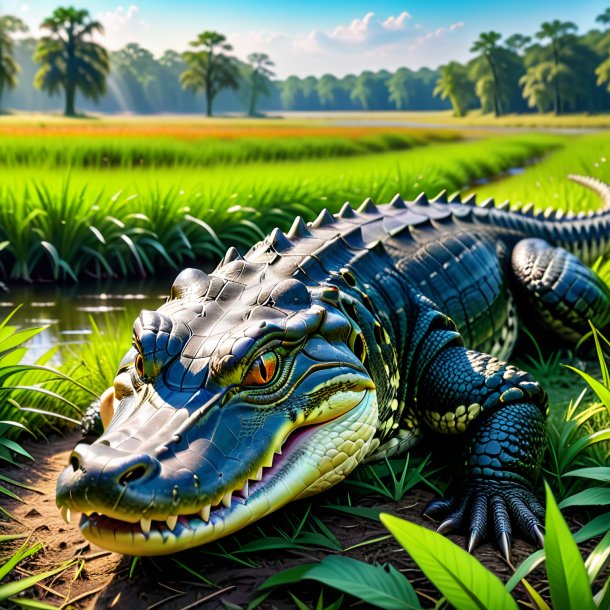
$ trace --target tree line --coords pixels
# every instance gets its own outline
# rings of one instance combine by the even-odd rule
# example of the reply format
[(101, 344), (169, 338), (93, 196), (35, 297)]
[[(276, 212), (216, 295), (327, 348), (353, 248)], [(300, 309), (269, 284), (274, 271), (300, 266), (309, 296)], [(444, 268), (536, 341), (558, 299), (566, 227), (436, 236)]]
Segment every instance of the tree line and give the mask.
[(40, 39), (13, 37), (28, 31), (25, 23), (13, 16), (0, 16), (0, 106), (37, 110), (51, 110), (56, 102), (39, 94), (40, 90), (64, 96), (64, 114), (74, 116), (77, 106), (86, 111), (149, 113), (168, 112), (188, 113), (201, 111), (201, 96), (205, 101), (205, 113), (211, 115), (218, 107), (224, 112), (245, 112), (253, 117), (263, 110), (438, 110), (451, 108), (459, 117), (476, 108), (496, 114), (529, 112), (600, 112), (610, 110), (610, 8), (596, 18), (601, 27), (579, 36), (575, 23), (556, 20), (543, 23), (533, 39), (518, 33), (506, 38), (494, 31), (481, 33), (470, 49), (475, 56), (465, 64), (453, 61), (436, 70), (399, 68), (395, 71), (364, 71), (339, 78), (329, 73), (319, 77), (275, 79), (273, 59), (263, 53), (251, 53), (245, 63), (235, 57), (224, 35), (211, 31), (202, 32), (183, 54), (169, 49), (159, 59), (135, 42), (111, 53), (93, 39), (94, 34), (103, 34), (103, 25), (92, 18), (87, 10), (59, 7), (40, 26), (47, 34)]

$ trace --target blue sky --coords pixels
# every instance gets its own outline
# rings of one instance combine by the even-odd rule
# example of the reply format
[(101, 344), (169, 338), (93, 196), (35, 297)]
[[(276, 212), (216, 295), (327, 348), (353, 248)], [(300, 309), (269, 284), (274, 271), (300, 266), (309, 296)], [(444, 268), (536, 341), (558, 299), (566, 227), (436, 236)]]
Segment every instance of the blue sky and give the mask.
[[(387, 0), (308, 0), (301, 2), (286, 0), (240, 0), (236, 1), (178, 0), (167, 2), (148, 0), (129, 4), (96, 0), (75, 2), (76, 6), (86, 8), (106, 26), (106, 35), (99, 41), (116, 50), (128, 42), (137, 42), (159, 55), (168, 47), (182, 52), (198, 32), (208, 29), (222, 31), (233, 45), (235, 54), (244, 59), (251, 52), (267, 52), (275, 62), (278, 76), (285, 77), (290, 74), (319, 76), (328, 71), (340, 75), (384, 68), (392, 70), (403, 65), (415, 69), (424, 66), (435, 67), (452, 59), (467, 60), (471, 43), (481, 31), (493, 29), (507, 36), (516, 32), (532, 35), (542, 21), (556, 18), (574, 21), (583, 32), (595, 26), (595, 17), (608, 7), (608, 0), (584, 0), (580, 2), (558, 2), (554, 0), (510, 0), (502, 2), (474, 0), (448, 1), (437, 0), (402, 2)], [(37, 24), (58, 5), (58, 1), (38, 0), (0, 0), (0, 13), (20, 15), (37, 35)]]

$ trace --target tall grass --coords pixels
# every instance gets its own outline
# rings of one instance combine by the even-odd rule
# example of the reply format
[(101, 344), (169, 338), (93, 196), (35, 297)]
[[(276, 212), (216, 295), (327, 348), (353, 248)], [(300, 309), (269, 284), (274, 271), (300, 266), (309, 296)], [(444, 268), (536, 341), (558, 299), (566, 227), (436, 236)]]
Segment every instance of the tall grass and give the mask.
[(353, 156), (408, 149), (434, 142), (458, 140), (459, 136), (457, 132), (427, 130), (404, 133), (400, 131), (375, 133), (351, 137), (347, 135), (313, 135), (297, 137), (243, 137), (235, 139), (201, 138), (187, 140), (167, 137), (155, 138), (147, 137), (71, 136), (68, 145), (64, 138), (50, 136), (0, 136), (0, 166), (9, 167), (17, 166), (54, 168), (77, 167), (100, 169), (115, 168), (197, 167), (240, 164), (255, 162), (278, 162), (294, 160)]
[(0, 262), (6, 276), (16, 279), (44, 279), (67, 280), (99, 275), (122, 276), (146, 275), (181, 266), (190, 259), (218, 259), (229, 245), (247, 248), (275, 227), (288, 228), (295, 216), (300, 214), (310, 221), (323, 206), (336, 211), (345, 199), (357, 203), (370, 196), (382, 202), (387, 201), (397, 192), (410, 199), (423, 190), (433, 195), (444, 189), (455, 191), (476, 180), (492, 176), (539, 156), (563, 144), (563, 138), (541, 134), (461, 143), (438, 144), (402, 152), (384, 153), (345, 159), (322, 160), (280, 164), (257, 163), (243, 166), (237, 171), (232, 167), (203, 168), (198, 172), (165, 168), (140, 172), (75, 170), (59, 179), (53, 170), (17, 168), (6, 176), (0, 188), (0, 241), (4, 247), (0, 252)]

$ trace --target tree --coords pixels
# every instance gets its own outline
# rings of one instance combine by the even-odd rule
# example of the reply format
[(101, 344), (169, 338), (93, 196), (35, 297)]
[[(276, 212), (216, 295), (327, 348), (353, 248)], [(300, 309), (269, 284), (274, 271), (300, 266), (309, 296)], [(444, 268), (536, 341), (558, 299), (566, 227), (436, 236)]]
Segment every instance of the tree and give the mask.
[(495, 58), (497, 47), (497, 43), (501, 40), (502, 36), (497, 32), (491, 31), (481, 33), (478, 40), (474, 42), (470, 50), (475, 53), (480, 52), (487, 62), (491, 72), (493, 87), (493, 91), (494, 113), (497, 118), (501, 113), (499, 98), (500, 100), (499, 82)]
[(35, 88), (46, 90), (53, 95), (61, 89), (65, 91), (65, 116), (75, 116), (75, 100), (77, 89), (86, 97), (97, 101), (106, 91), (106, 78), (110, 69), (108, 53), (106, 48), (88, 39), (96, 32), (104, 33), (102, 23), (90, 19), (89, 10), (60, 7), (41, 23), (40, 27), (49, 31), (50, 35), (41, 38), (35, 52), (34, 58), (36, 62), (42, 64), (35, 77)]
[(458, 117), (464, 116), (473, 96), (472, 84), (468, 77), (468, 72), (466, 67), (458, 62), (453, 61), (448, 64), (440, 67), (440, 75), (433, 93), (434, 96), (440, 95), (441, 99), (449, 99), (454, 110), (454, 115)]
[(533, 108), (537, 108), (538, 112), (543, 113), (547, 111), (551, 105), (553, 99), (552, 88), (552, 84), (556, 75), (556, 69), (553, 62), (543, 62), (528, 68), (526, 74), (522, 76), (519, 82), (523, 89), (523, 95), (527, 102), (529, 107)]
[(356, 78), (355, 85), (351, 93), (351, 99), (358, 102), (364, 110), (370, 110), (373, 102), (373, 90), (375, 83), (375, 78), (372, 72), (368, 71), (364, 71)]
[(388, 91), (390, 92), (389, 99), (396, 107), (399, 110), (404, 110), (407, 106), (409, 102), (409, 82), (411, 78), (411, 72), (406, 68), (399, 68), (395, 73), (390, 76), (387, 82)]
[(329, 74), (325, 74), (317, 81), (316, 89), (320, 103), (323, 107), (336, 107), (338, 100), (337, 98), (340, 91), (340, 84), (338, 79), (333, 75)]
[(128, 102), (128, 106), (138, 113), (149, 113), (154, 112), (155, 102), (159, 97), (157, 87), (159, 80), (160, 65), (149, 50), (142, 48), (138, 43), (129, 43), (124, 48), (111, 54), (111, 62), (112, 68), (110, 85), (111, 90), (115, 80), (118, 89)]
[(275, 74), (272, 69), (275, 64), (266, 53), (253, 53), (248, 56), (249, 69), (250, 97), (248, 116), (256, 116), (256, 103), (260, 94), (269, 95), (269, 84), (270, 80)]
[(610, 7), (609, 7), (605, 9), (604, 13), (601, 14), (596, 17), (596, 22), (606, 25), (610, 25)]
[(531, 43), (531, 37), (523, 35), (517, 33), (510, 36), (506, 39), (504, 43), (507, 48), (515, 53), (519, 53), (523, 50)]
[(7, 15), (0, 17), (0, 112), (2, 108), (1, 101), (5, 87), (12, 89), (17, 85), (17, 75), (19, 71), (19, 67), (14, 58), (14, 46), (11, 34), (19, 32), (26, 32), (28, 29), (25, 23), (17, 17)]
[[(594, 70), (597, 77), (597, 83), (599, 86), (607, 84), (606, 89), (610, 93), (610, 55)], [(596, 21), (597, 22), (610, 27), (610, 6), (603, 13), (597, 16)], [(610, 28), (608, 28), (599, 43), (600, 47), (610, 52)]]
[(180, 83), (184, 89), (190, 89), (195, 92), (203, 90), (206, 100), (206, 116), (212, 116), (214, 98), (222, 89), (229, 88), (236, 90), (239, 86), (238, 69), (233, 58), (225, 53), (233, 50), (232, 46), (226, 42), (226, 37), (218, 32), (206, 31), (198, 35), (197, 39), (189, 44), (192, 48), (203, 50), (187, 51), (182, 55), (189, 68), (180, 75)]
[(540, 30), (536, 33), (536, 37), (541, 40), (550, 39), (555, 68), (554, 89), (554, 110), (555, 114), (561, 114), (562, 108), (560, 90), (560, 75), (561, 71), (559, 67), (560, 61), (560, 53), (571, 37), (577, 30), (577, 26), (571, 22), (563, 22), (559, 20), (555, 20), (551, 22), (543, 22), (540, 27)]

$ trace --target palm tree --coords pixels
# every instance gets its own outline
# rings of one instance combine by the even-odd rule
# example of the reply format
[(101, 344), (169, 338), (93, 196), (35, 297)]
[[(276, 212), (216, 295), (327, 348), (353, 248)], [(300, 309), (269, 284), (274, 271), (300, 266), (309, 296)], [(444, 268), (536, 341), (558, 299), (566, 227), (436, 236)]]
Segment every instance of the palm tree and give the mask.
[(610, 93), (610, 56), (596, 68), (595, 73), (597, 77), (597, 84), (600, 86), (606, 84), (606, 90)]
[(528, 68), (526, 74), (520, 78), (519, 83), (523, 88), (523, 96), (527, 101), (529, 108), (537, 107), (538, 112), (543, 113), (551, 106), (553, 98), (552, 89), (552, 84), (556, 75), (556, 70), (553, 62), (542, 62)]
[[(610, 56), (596, 68), (595, 73), (597, 76), (597, 84), (600, 86), (607, 83), (607, 91), (610, 91)], [(605, 11), (596, 18), (597, 22), (610, 27), (610, 6)], [(603, 37), (598, 44), (600, 48), (607, 49), (610, 47), (610, 29), (607, 29)]]
[(440, 67), (440, 75), (433, 93), (434, 96), (440, 95), (442, 99), (449, 99), (453, 108), (455, 116), (460, 117), (464, 116), (467, 108), (472, 98), (472, 86), (468, 78), (468, 72), (467, 68), (458, 62), (453, 61), (448, 64)]
[(605, 9), (604, 13), (601, 14), (596, 17), (596, 22), (608, 25), (610, 24), (610, 7), (609, 7)]
[(14, 60), (14, 46), (11, 34), (18, 32), (26, 32), (28, 29), (25, 23), (17, 17), (6, 15), (0, 17), (0, 113), (2, 108), (1, 101), (5, 87), (14, 88), (17, 83), (17, 75), (19, 71), (19, 67)]
[(180, 75), (180, 83), (184, 89), (190, 89), (196, 92), (203, 91), (206, 99), (206, 116), (212, 116), (213, 100), (220, 91), (226, 88), (237, 89), (239, 85), (238, 70), (233, 58), (225, 53), (233, 50), (232, 46), (226, 42), (226, 36), (214, 31), (206, 31), (199, 34), (196, 40), (190, 43), (190, 47), (201, 50), (183, 52), (183, 57), (189, 68)]
[(108, 53), (104, 47), (88, 39), (96, 32), (104, 33), (101, 22), (90, 19), (89, 10), (60, 7), (54, 10), (52, 15), (43, 21), (40, 27), (49, 30), (50, 34), (40, 39), (34, 55), (34, 60), (42, 64), (35, 77), (35, 87), (49, 91), (52, 94), (63, 88), (65, 95), (65, 116), (75, 116), (75, 97), (78, 89), (84, 96), (96, 101), (106, 90), (106, 78), (110, 69)]
[(516, 33), (510, 36), (506, 39), (504, 43), (507, 48), (515, 53), (519, 54), (523, 49), (531, 43), (531, 37)]
[(536, 37), (541, 40), (550, 39), (552, 49), (556, 75), (554, 79), (554, 110), (555, 114), (559, 114), (562, 110), (560, 90), (560, 78), (559, 80), (560, 71), (559, 67), (560, 61), (560, 52), (570, 35), (577, 31), (577, 26), (571, 22), (563, 22), (559, 20), (555, 20), (551, 22), (543, 22), (540, 27), (540, 30), (536, 33)]
[(398, 110), (404, 110), (409, 102), (409, 92), (408, 88), (410, 77), (410, 71), (405, 68), (400, 68), (387, 80), (387, 85), (389, 93), (389, 101), (393, 102)]
[(270, 80), (275, 74), (272, 69), (275, 65), (268, 55), (264, 53), (251, 53), (247, 58), (250, 68), (250, 85), (251, 89), (248, 115), (252, 117), (256, 115), (256, 105), (259, 94), (269, 95), (269, 84)]
[(496, 117), (500, 116), (499, 89), (499, 82), (495, 60), (495, 52), (498, 43), (503, 36), (497, 32), (491, 31), (481, 33), (478, 40), (474, 42), (470, 50), (475, 53), (480, 52), (487, 61), (491, 71), (493, 86), (494, 113)]

